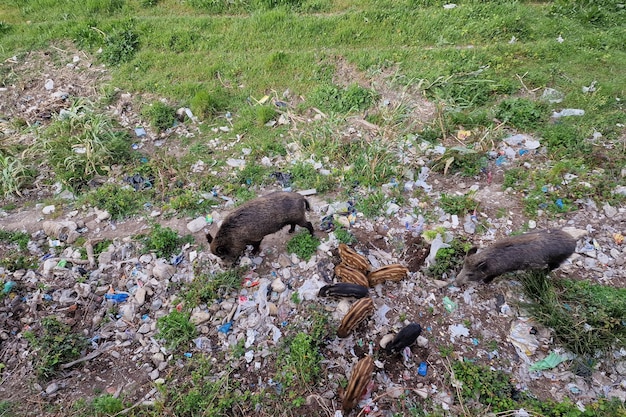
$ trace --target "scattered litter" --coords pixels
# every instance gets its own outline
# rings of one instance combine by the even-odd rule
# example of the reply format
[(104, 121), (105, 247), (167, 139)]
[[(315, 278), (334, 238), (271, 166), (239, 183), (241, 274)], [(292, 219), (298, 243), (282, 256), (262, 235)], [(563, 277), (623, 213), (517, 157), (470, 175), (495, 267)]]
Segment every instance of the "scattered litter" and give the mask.
[(457, 303), (453, 302), (449, 297), (445, 296), (443, 299), (443, 303), (446, 310), (447, 311), (450, 313), (457, 309)]
[(596, 90), (596, 85), (597, 81), (594, 80), (589, 86), (583, 86), (582, 88), (582, 92), (585, 93), (595, 92)]
[(233, 322), (228, 322), (218, 327), (218, 332), (223, 333), (227, 333), (231, 330)]
[(507, 338), (514, 346), (520, 357), (526, 362), (530, 364), (529, 356), (533, 355), (539, 346), (539, 343), (536, 337), (532, 332), (534, 328), (524, 319), (520, 318), (520, 319), (512, 323), (510, 332)]
[(115, 303), (121, 303), (127, 300), (130, 295), (129, 293), (125, 292), (117, 292), (117, 291), (113, 293), (109, 293), (105, 294), (105, 298), (114, 302)]
[(133, 130), (135, 131), (135, 135), (140, 138), (146, 135), (146, 132), (144, 128), (142, 127), (137, 127)]
[(451, 246), (447, 243), (444, 242), (440, 234), (437, 234), (434, 240), (432, 241), (429, 255), (428, 256), (425, 261), (427, 267), (434, 264), (436, 261), (436, 256), (438, 251), (442, 248), (447, 248)]
[(422, 362), (419, 364), (418, 371), (418, 375), (422, 376), (426, 376), (427, 374), (427, 372), (428, 366), (426, 362)]
[(565, 96), (563, 93), (555, 89), (551, 88), (545, 88), (542, 94), (541, 99), (550, 103), (558, 103), (562, 102)]
[(8, 281), (4, 283), (4, 284), (2, 292), (3, 294), (7, 294), (11, 292), (16, 286), (17, 285), (15, 281)]
[(559, 364), (567, 359), (567, 357), (558, 354), (552, 351), (547, 357), (535, 363), (529, 367), (529, 371), (539, 371), (547, 369), (551, 369), (555, 367)]
[(450, 339), (453, 344), (455, 342), (455, 338), (461, 336), (468, 337), (469, 335), (469, 329), (462, 324), (454, 324), (456, 325), (451, 325), (448, 327), (450, 334)]

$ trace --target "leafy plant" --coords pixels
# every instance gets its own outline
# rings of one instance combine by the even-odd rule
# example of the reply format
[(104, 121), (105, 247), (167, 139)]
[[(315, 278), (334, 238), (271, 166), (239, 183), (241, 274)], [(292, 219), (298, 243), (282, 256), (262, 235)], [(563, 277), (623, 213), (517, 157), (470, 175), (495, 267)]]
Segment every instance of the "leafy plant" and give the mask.
[(104, 395), (93, 398), (92, 405), (95, 415), (100, 416), (108, 416), (116, 414), (123, 410), (125, 408), (122, 399), (116, 398), (109, 394)]
[(267, 105), (262, 105), (257, 107), (256, 108), (256, 121), (259, 126), (263, 126), (268, 122), (274, 119), (278, 114), (276, 110), (271, 107)]
[(183, 297), (187, 305), (192, 306), (197, 306), (203, 303), (209, 304), (212, 301), (223, 297), (227, 297), (231, 293), (240, 289), (242, 285), (242, 281), (245, 270), (241, 269), (229, 269), (231, 270), (215, 273), (206, 273), (204, 264), (199, 264), (194, 267), (194, 279), (189, 285), (183, 293)]
[(441, 208), (447, 213), (462, 216), (477, 209), (479, 203), (472, 197), (472, 192), (464, 195), (451, 195), (443, 193), (441, 194), (440, 203)]
[(206, 119), (215, 116), (218, 112), (223, 111), (226, 107), (227, 98), (226, 93), (223, 89), (215, 89), (210, 92), (204, 89), (197, 92), (192, 99), (190, 103), (190, 107), (194, 115), (202, 119)]
[(316, 251), (320, 243), (319, 239), (317, 237), (313, 236), (306, 230), (302, 230), (293, 237), (287, 242), (287, 251), (290, 253), (294, 253), (301, 259), (308, 261), (311, 257)]
[(156, 101), (151, 104), (146, 106), (142, 109), (142, 113), (148, 120), (151, 126), (156, 130), (160, 132), (172, 127), (175, 121), (175, 109), (167, 104), (160, 101)]
[(141, 239), (145, 247), (145, 251), (154, 251), (157, 257), (168, 259), (180, 251), (180, 247), (185, 243), (191, 243), (193, 240), (193, 236), (189, 235), (181, 238), (176, 231), (168, 227), (162, 227), (160, 224), (156, 223), (152, 227), (150, 233)]
[(626, 289), (619, 289), (591, 283), (587, 281), (553, 280), (548, 278), (545, 272), (536, 271), (523, 274), (522, 279), (524, 291), (531, 301), (526, 306), (535, 319), (554, 330), (555, 338), (569, 350), (585, 358), (593, 358), (599, 353), (607, 350), (612, 347), (626, 347), (626, 328), (623, 323), (623, 318), (626, 314)]
[(108, 183), (82, 196), (79, 200), (83, 203), (89, 204), (102, 210), (106, 210), (111, 216), (112, 220), (120, 220), (138, 213), (143, 209), (143, 205), (147, 199), (145, 192), (138, 192), (129, 187), (121, 187), (114, 184)]
[(378, 190), (369, 194), (365, 197), (357, 200), (355, 204), (355, 208), (365, 216), (369, 218), (374, 217), (380, 215), (383, 211), (384, 206), (387, 200), (385, 195), (382, 191)]
[(28, 233), (17, 231), (11, 231), (0, 229), (0, 241), (16, 244), (19, 246), (20, 251), (27, 251), (27, 245), (30, 239), (30, 235)]
[(62, 323), (54, 316), (51, 316), (41, 319), (41, 327), (37, 330), (29, 330), (24, 333), (24, 337), (35, 351), (35, 356), (34, 363), (39, 377), (46, 379), (55, 375), (59, 369), (60, 365), (73, 360), (79, 357), (82, 350), (88, 346), (88, 340), (81, 334), (71, 333), (69, 326)]
[(437, 251), (436, 262), (428, 267), (427, 274), (438, 279), (445, 273), (448, 273), (459, 269), (463, 263), (466, 254), (472, 244), (460, 239), (453, 239), (450, 243), (450, 247), (446, 248), (441, 248)]
[(530, 130), (535, 129), (543, 122), (548, 119), (547, 108), (545, 104), (536, 102), (523, 98), (512, 98), (506, 99), (499, 103), (496, 113), (496, 117), (502, 121), (520, 129)]
[(107, 63), (114, 66), (122, 64), (129, 61), (133, 58), (140, 46), (139, 36), (134, 28), (135, 24), (134, 20), (130, 19), (113, 28), (111, 32), (105, 36), (105, 46), (102, 53), (102, 59)]
[(292, 384), (294, 380), (299, 384), (304, 385), (310, 384), (315, 382), (321, 370), (320, 365), (322, 358), (317, 346), (316, 342), (311, 335), (301, 332), (299, 332), (288, 345), (288, 350), (279, 360), (280, 364), (279, 367), (281, 374), (281, 380), (288, 384)]
[(326, 84), (320, 86), (311, 93), (310, 98), (313, 105), (332, 112), (341, 113), (347, 113), (364, 110), (370, 107), (378, 97), (378, 94), (372, 90), (363, 88), (356, 84), (352, 84), (345, 89), (333, 84)]
[(22, 160), (11, 155), (3, 155), (2, 151), (0, 151), (0, 195), (6, 197), (13, 194), (21, 195), (20, 191), (33, 179), (34, 174), (33, 170), (26, 166)]
[(196, 337), (197, 332), (194, 324), (190, 322), (190, 313), (174, 310), (167, 315), (157, 319), (157, 327), (160, 337), (165, 339), (168, 348), (172, 350), (176, 350), (180, 347), (186, 349), (190, 341)]
[(356, 239), (354, 235), (348, 230), (344, 227), (335, 225), (335, 227), (334, 234), (338, 241), (349, 245), (356, 242)]

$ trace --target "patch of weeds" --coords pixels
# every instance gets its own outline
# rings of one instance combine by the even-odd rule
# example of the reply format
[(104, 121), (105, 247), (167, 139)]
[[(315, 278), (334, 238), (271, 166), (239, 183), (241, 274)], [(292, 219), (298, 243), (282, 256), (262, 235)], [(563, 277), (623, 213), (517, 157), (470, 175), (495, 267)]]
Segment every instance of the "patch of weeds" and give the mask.
[(531, 397), (527, 394), (516, 389), (509, 374), (467, 361), (458, 361), (452, 364), (451, 384), (458, 388), (457, 395), (462, 396), (456, 400), (462, 401), (473, 415), (480, 415), (487, 411), (498, 414), (505, 414), (513, 410), (523, 408), (533, 415), (541, 415), (547, 417), (587, 417), (626, 416), (626, 407), (616, 398), (609, 400), (603, 398), (593, 403), (585, 405), (585, 411), (581, 411), (570, 399), (566, 398), (561, 403), (550, 400), (541, 401)]
[(430, 126), (426, 126), (418, 134), (419, 138), (425, 141), (432, 143), (438, 143), (443, 137), (443, 133), (441, 129), (436, 127)]
[(269, 174), (271, 169), (270, 167), (266, 167), (260, 164), (255, 164), (251, 163), (245, 165), (244, 169), (237, 173), (237, 182), (240, 184), (244, 184), (248, 186), (253, 185), (260, 185), (264, 184), (269, 177)]
[(109, 394), (106, 394), (101, 396), (94, 398), (91, 405), (96, 416), (108, 416), (116, 414), (125, 409), (122, 399), (116, 398)]
[(194, 267), (195, 278), (189, 285), (183, 294), (183, 298), (188, 306), (193, 307), (197, 306), (203, 303), (209, 304), (214, 300), (229, 296), (233, 292), (238, 291), (242, 285), (242, 279), (246, 270), (238, 268), (216, 273), (206, 273), (204, 265), (199, 264)]
[(480, 109), (479, 110), (465, 111), (450, 111), (445, 113), (446, 118), (449, 125), (454, 128), (461, 126), (466, 129), (472, 129), (472, 128), (488, 126), (493, 124), (486, 110)]
[(231, 378), (231, 370), (214, 370), (211, 358), (201, 355), (194, 355), (192, 359), (186, 362), (186, 366), (179, 378), (179, 382), (175, 384), (167, 384), (164, 403), (173, 408), (172, 414), (180, 416), (224, 416), (237, 415), (235, 410), (239, 411), (247, 404), (251, 404), (252, 408), (260, 400), (243, 387), (241, 378)]
[(222, 89), (216, 89), (210, 92), (206, 90), (198, 91), (190, 101), (190, 107), (194, 115), (202, 119), (207, 119), (214, 116), (225, 109), (227, 104), (227, 97), (226, 92)]
[(4, 267), (9, 271), (16, 271), (24, 269), (37, 269), (39, 263), (36, 257), (26, 255), (22, 252), (16, 251), (8, 251), (0, 260), (0, 266)]
[(469, 402), (476, 401), (481, 404), (490, 407), (491, 412), (497, 412), (515, 409), (518, 403), (512, 398), (517, 392), (510, 380), (510, 376), (502, 371), (492, 371), (489, 367), (485, 367), (464, 361), (457, 361), (452, 364), (453, 377), (455, 381), (460, 381), (462, 385), (451, 381), (454, 386), (460, 385), (460, 394), (465, 404)]
[(321, 371), (320, 364), (322, 358), (315, 340), (312, 335), (300, 331), (293, 339), (286, 343), (286, 352), (278, 357), (277, 364), (280, 374), (279, 378), (287, 386), (292, 386), (294, 383), (301, 386), (308, 386), (315, 383)]
[(287, 251), (290, 253), (295, 253), (299, 258), (303, 260), (308, 261), (311, 257), (316, 251), (321, 241), (316, 237), (311, 235), (308, 230), (302, 230), (290, 239), (287, 243)]
[(113, 184), (108, 183), (82, 196), (79, 200), (82, 204), (88, 204), (92, 206), (108, 212), (113, 220), (120, 220), (131, 216), (138, 213), (143, 209), (143, 205), (146, 200), (144, 192), (138, 192), (128, 187), (123, 187)]
[(5, 400), (1, 400), (0, 403), (0, 416), (5, 416), (10, 417), (14, 415), (12, 411), (16, 409), (15, 405), (11, 401)]
[(0, 230), (0, 241), (1, 241), (17, 245), (21, 251), (27, 251), (27, 245), (30, 239), (30, 235), (28, 233), (22, 232), (17, 231), (13, 232), (1, 229)]
[(105, 239), (103, 240), (98, 242), (93, 245), (93, 250), (95, 258), (96, 257), (107, 250), (113, 241), (109, 239)]
[(115, 66), (130, 61), (138, 50), (140, 45), (139, 36), (134, 29), (135, 23), (133, 19), (129, 20), (122, 22), (116, 27), (113, 28), (110, 33), (105, 36), (105, 46), (103, 49), (101, 57), (107, 64)]
[(495, 115), (501, 121), (519, 129), (524, 130), (534, 130), (548, 119), (548, 109), (545, 103), (540, 103), (524, 98), (508, 98), (499, 103)]
[(382, 191), (378, 190), (378, 191), (370, 193), (365, 197), (357, 200), (355, 204), (356, 211), (363, 213), (364, 217), (372, 218), (380, 215), (385, 211), (383, 211), (387, 198)]
[(291, 300), (293, 303), (297, 305), (300, 304), (301, 300), (298, 292), (296, 291), (294, 291), (291, 296)]
[(335, 223), (335, 227), (334, 234), (335, 236), (339, 242), (344, 243), (348, 245), (355, 243), (356, 243), (356, 237), (347, 229), (346, 228)]
[(343, 114), (365, 110), (371, 107), (373, 103), (377, 100), (379, 96), (375, 91), (363, 88), (357, 84), (353, 84), (345, 88), (332, 84), (326, 84), (318, 87), (311, 93), (309, 98), (312, 105), (317, 107), (323, 110)]
[(206, 198), (189, 189), (181, 189), (179, 194), (171, 197), (168, 203), (163, 206), (164, 210), (169, 210), (167, 209), (175, 210), (178, 217), (188, 216), (193, 217), (210, 212), (213, 207), (219, 204), (217, 201), (211, 198)]
[(335, 184), (335, 180), (332, 175), (324, 175), (318, 172), (309, 162), (299, 161), (289, 169), (291, 173), (294, 185), (301, 189), (308, 189), (315, 188), (318, 193), (324, 193), (334, 188)]
[(40, 378), (46, 379), (55, 375), (59, 369), (60, 365), (71, 361), (80, 357), (81, 353), (88, 345), (88, 340), (81, 334), (71, 332), (70, 327), (60, 322), (56, 317), (50, 316), (42, 319), (40, 323), (41, 327), (36, 330), (31, 330), (24, 332), (24, 337), (35, 351), (34, 365)]
[(451, 195), (442, 193), (439, 202), (442, 209), (447, 213), (462, 216), (477, 209), (479, 204), (473, 197), (474, 193), (470, 192), (470, 193), (463, 195)]
[(190, 313), (182, 311), (174, 310), (167, 315), (157, 319), (157, 328), (159, 332), (159, 337), (166, 340), (168, 349), (173, 350), (177, 350), (180, 346), (183, 349), (187, 349), (191, 341), (196, 337), (197, 333), (196, 327), (190, 320)]
[(151, 104), (146, 106), (142, 110), (142, 115), (147, 118), (152, 127), (159, 132), (167, 129), (173, 126), (175, 121), (175, 109), (167, 104), (160, 101), (156, 101)]
[(431, 82), (427, 80), (423, 83), (424, 91), (430, 98), (447, 102), (450, 107), (467, 108), (483, 105), (488, 102), (500, 87), (494, 80), (487, 78), (480, 70), (469, 73), (458, 73), (447, 76), (441, 76)]
[(445, 248), (441, 248), (438, 250), (435, 258), (436, 260), (434, 264), (430, 265), (426, 273), (428, 275), (438, 279), (445, 273), (458, 270), (463, 264), (466, 253), (472, 247), (471, 243), (460, 239), (454, 239), (449, 243), (451, 247)]
[(586, 140), (585, 136), (581, 131), (579, 127), (573, 124), (568, 124), (568, 122), (562, 122), (549, 125), (542, 129), (542, 142), (548, 149), (551, 154), (553, 154), (557, 160), (562, 156), (567, 155), (571, 157), (577, 154), (591, 154), (592, 148), (591, 144)]
[(34, 158), (46, 160), (53, 169), (56, 177), (67, 186), (75, 191), (79, 191), (88, 185), (93, 178), (99, 175), (108, 175), (111, 165), (122, 164), (132, 161), (133, 157), (130, 137), (127, 132), (117, 129), (113, 121), (107, 115), (95, 113), (87, 103), (76, 100), (68, 110), (54, 117), (54, 121), (43, 133), (40, 141), (25, 153)]
[(256, 192), (252, 189), (246, 186), (241, 186), (236, 188), (235, 193), (235, 206), (238, 206), (244, 203), (257, 197)]
[(507, 170), (504, 174), (503, 184), (503, 188), (506, 189), (510, 187), (512, 188), (516, 188), (515, 186), (525, 185), (525, 184), (529, 177), (530, 171), (524, 168), (520, 167), (516, 167)]
[(23, 160), (8, 154), (5, 155), (0, 149), (0, 195), (6, 197), (16, 194), (17, 195), (21, 195), (21, 190), (28, 186), (32, 181), (36, 174), (34, 170), (26, 165)]
[(458, 173), (464, 176), (471, 177), (477, 176), (487, 168), (488, 157), (485, 154), (477, 152), (471, 148), (459, 147), (454, 147), (446, 150), (444, 154), (435, 160), (432, 166), (432, 169), (445, 175), (449, 173)]
[(454, 346), (450, 345), (448, 346), (440, 346), (439, 348), (439, 352), (442, 358), (451, 357), (453, 352), (454, 352)]
[(279, 114), (275, 109), (268, 105), (262, 105), (257, 107), (256, 108), (256, 122), (258, 126), (263, 126), (267, 123), (275, 118)]
[(168, 227), (162, 227), (160, 224), (156, 223), (152, 226), (150, 234), (142, 237), (141, 240), (144, 245), (144, 250), (147, 252), (154, 251), (157, 257), (162, 258), (169, 259), (180, 251), (182, 245), (193, 242), (193, 235), (187, 235), (184, 237), (180, 237), (176, 231)]
[(522, 275), (522, 282), (525, 294), (531, 301), (526, 306), (536, 320), (553, 329), (555, 338), (569, 350), (585, 358), (592, 358), (601, 352), (605, 352), (612, 348), (626, 347), (626, 327), (622, 321), (626, 314), (626, 289), (610, 287), (591, 283), (587, 281), (555, 280), (548, 278), (544, 271), (532, 271)]

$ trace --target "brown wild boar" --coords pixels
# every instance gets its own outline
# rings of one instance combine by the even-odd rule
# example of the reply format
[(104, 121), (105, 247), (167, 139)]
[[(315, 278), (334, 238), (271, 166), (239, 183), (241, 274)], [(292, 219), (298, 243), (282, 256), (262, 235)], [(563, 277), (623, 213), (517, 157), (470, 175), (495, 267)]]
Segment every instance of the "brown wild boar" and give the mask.
[(468, 252), (462, 269), (457, 276), (456, 283), (461, 284), (468, 281), (481, 281), (488, 283), (501, 274), (518, 270), (539, 269), (547, 268), (551, 270), (556, 268), (574, 252), (576, 245), (575, 239), (566, 232), (556, 229), (537, 231), (515, 236), (507, 237), (497, 241), (479, 252), (476, 247), (472, 247)]
[(307, 228), (313, 236), (314, 230), (311, 222), (306, 220), (305, 212), (310, 210), (309, 202), (300, 194), (293, 192), (285, 192), (279, 191), (248, 201), (237, 208), (226, 217), (214, 237), (207, 233), (207, 239), (210, 244), (210, 249), (212, 253), (229, 262), (235, 262), (248, 245), (253, 245), (254, 253), (258, 251), (262, 240), (265, 236), (280, 231), (285, 225), (290, 225), (289, 234), (294, 231), (296, 225)]

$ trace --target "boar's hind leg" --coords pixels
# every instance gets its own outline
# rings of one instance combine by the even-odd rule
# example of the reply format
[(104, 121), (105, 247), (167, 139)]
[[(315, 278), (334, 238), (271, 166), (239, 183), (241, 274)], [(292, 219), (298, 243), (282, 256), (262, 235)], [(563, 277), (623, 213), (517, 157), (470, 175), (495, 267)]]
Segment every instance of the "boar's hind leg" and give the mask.
[(303, 227), (307, 228), (311, 235), (312, 236), (314, 236), (314, 230), (311, 222), (305, 220), (302, 223), (298, 224), (302, 227)]

